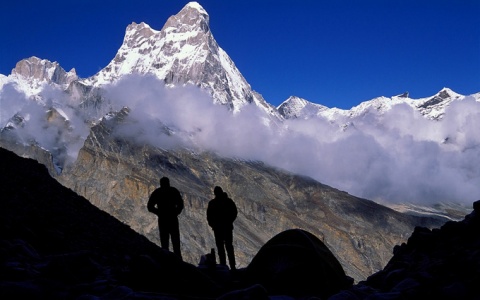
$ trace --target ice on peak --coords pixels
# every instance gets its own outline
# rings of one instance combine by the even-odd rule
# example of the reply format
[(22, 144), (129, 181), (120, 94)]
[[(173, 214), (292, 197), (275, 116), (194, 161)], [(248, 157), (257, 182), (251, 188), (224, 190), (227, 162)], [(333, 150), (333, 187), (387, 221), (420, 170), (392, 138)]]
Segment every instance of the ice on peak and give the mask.
[(286, 105), (291, 106), (304, 107), (309, 101), (305, 99), (301, 98), (297, 96), (291, 96), (289, 97), (277, 107), (277, 109), (281, 107)]
[(451, 97), (454, 97), (461, 96), (449, 88), (445, 87), (438, 92), (436, 96), (438, 96), (444, 99)]
[(276, 108), (282, 116), (287, 119), (297, 118), (301, 118), (306, 119), (315, 116), (324, 111), (329, 109), (328, 107), (318, 104), (310, 102), (308, 100), (295, 96), (291, 96)]
[(149, 25), (143, 22), (142, 22), (138, 24), (134, 22), (133, 22), (127, 26), (125, 37), (127, 40), (132, 39), (136, 40), (140, 37), (148, 38), (157, 33), (157, 31), (152, 29)]
[(193, 84), (209, 91), (216, 103), (228, 105), (233, 111), (238, 111), (242, 107), (250, 103), (254, 103), (271, 114), (277, 115), (275, 109), (271, 108), (260, 95), (255, 93), (227, 54), (219, 46), (215, 40), (208, 24), (209, 15), (197, 2), (190, 2), (181, 11), (170, 17), (160, 31), (155, 31), (143, 23), (139, 24), (133, 23), (129, 25), (122, 45), (109, 65), (93, 76), (82, 81), (85, 85), (101, 86), (115, 81), (128, 74), (150, 74), (155, 76), (166, 84), (171, 85)]
[(200, 29), (204, 32), (209, 32), (209, 17), (208, 13), (204, 10), (202, 6), (196, 2), (190, 2), (182, 8), (180, 12), (175, 15), (171, 16), (167, 21), (162, 29), (162, 32), (168, 28), (174, 28), (176, 32), (186, 32), (191, 31), (193, 27)]
[(399, 95), (398, 95), (394, 97), (403, 98), (409, 98), (409, 92), (407, 91)]
[(304, 99), (297, 96), (290, 96), (286, 101), (303, 103), (306, 104), (307, 102), (308, 101)]
[(196, 1), (192, 1), (192, 2), (187, 3), (182, 10), (187, 9), (192, 9), (196, 10), (201, 14), (209, 16), (208, 15), (208, 14), (204, 8), (197, 2)]
[(23, 66), (26, 65), (30, 66), (35, 65), (41, 65), (46, 67), (50, 67), (54, 66), (54, 67), (58, 66), (58, 63), (56, 62), (52, 62), (46, 59), (41, 59), (35, 56), (31, 56), (31, 57), (24, 59), (23, 59), (16, 64), (16, 67), (12, 72), (16, 71), (17, 67)]
[(127, 31), (134, 30), (140, 30), (146, 28), (152, 30), (152, 28), (147, 24), (143, 22), (139, 23), (133, 22), (127, 26)]
[(281, 105), (284, 103), (290, 105), (295, 105), (298, 107), (307, 107), (307, 106), (311, 107), (315, 107), (316, 109), (320, 109), (327, 108), (326, 106), (319, 104), (311, 102), (303, 98), (296, 96), (290, 96), (287, 100), (282, 103)]

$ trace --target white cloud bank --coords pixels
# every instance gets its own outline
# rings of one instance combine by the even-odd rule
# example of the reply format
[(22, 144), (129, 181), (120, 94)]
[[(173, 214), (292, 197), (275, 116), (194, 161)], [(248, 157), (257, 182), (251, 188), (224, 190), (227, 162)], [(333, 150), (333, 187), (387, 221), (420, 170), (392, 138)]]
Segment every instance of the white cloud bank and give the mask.
[[(378, 201), (424, 203), (434, 203), (446, 201), (469, 203), (480, 198), (480, 103), (471, 98), (453, 102), (446, 112), (443, 121), (427, 120), (407, 105), (398, 105), (383, 115), (372, 112), (358, 118), (340, 121), (351, 124), (343, 131), (340, 126), (322, 119), (290, 120), (285, 122), (282, 128), (275, 128), (265, 125), (263, 113), (253, 105), (244, 107), (242, 111), (233, 115), (223, 106), (214, 104), (209, 95), (195, 87), (166, 87), (154, 77), (129, 76), (113, 85), (107, 86), (105, 96), (110, 99), (114, 109), (119, 110), (124, 106), (131, 108), (129, 125), (118, 129), (117, 133), (133, 138), (140, 143), (146, 143), (165, 148), (180, 146), (212, 150), (224, 156), (263, 161), (274, 166), (311, 177), (323, 183), (358, 196)], [(31, 133), (48, 149), (55, 147), (55, 139), (72, 140), (85, 139), (89, 130), (73, 110), (63, 107), (64, 113), (68, 115), (72, 128), (67, 135), (51, 128), (41, 118), (30, 124)], [(172, 129), (174, 133), (171, 137), (160, 133), (163, 124)], [(25, 103), (23, 110), (33, 116), (38, 105), (31, 107)], [(80, 146), (77, 142), (70, 150), (69, 155), (74, 158)], [(42, 132), (34, 130), (42, 127)], [(5, 115), (2, 111), (2, 123)], [(18, 106), (20, 102), (13, 102)]]
[(443, 121), (432, 121), (426, 119), (407, 105), (399, 105), (383, 115), (373, 112), (349, 121), (350, 125), (344, 132), (339, 126), (322, 119), (288, 120), (281, 129), (266, 126), (262, 119), (263, 113), (252, 105), (233, 115), (222, 106), (214, 105), (208, 95), (194, 87), (178, 88), (165, 88), (153, 78), (141, 78), (134, 76), (109, 88), (107, 95), (118, 104), (132, 108), (131, 117), (136, 120), (137, 129), (130, 127), (130, 131), (135, 133), (137, 139), (160, 146), (172, 146), (171, 139), (159, 139), (158, 129), (154, 124), (159, 121), (187, 134), (178, 134), (182, 145), (198, 147), (215, 151), (222, 155), (263, 161), (269, 164), (311, 177), (321, 182), (362, 197), (379, 201), (425, 203), (433, 203), (442, 201), (469, 202), (480, 199), (480, 103), (472, 98), (454, 102), (447, 110)]

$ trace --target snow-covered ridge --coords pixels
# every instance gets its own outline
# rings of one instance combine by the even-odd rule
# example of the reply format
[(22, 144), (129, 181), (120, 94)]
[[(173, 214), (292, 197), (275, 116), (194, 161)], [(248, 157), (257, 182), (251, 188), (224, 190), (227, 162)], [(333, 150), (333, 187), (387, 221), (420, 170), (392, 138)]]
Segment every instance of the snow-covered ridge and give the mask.
[(329, 109), (328, 107), (318, 104), (310, 102), (308, 100), (295, 96), (291, 96), (285, 101), (280, 105), (277, 108), (281, 115), (287, 119), (298, 118), (308, 118), (313, 117), (318, 115), (322, 112)]
[(293, 119), (297, 118), (304, 119), (308, 119), (314, 117), (321, 117), (331, 121), (343, 118), (352, 118), (361, 116), (369, 112), (374, 112), (382, 114), (390, 110), (396, 105), (405, 104), (418, 111), (427, 118), (433, 120), (437, 120), (442, 119), (446, 108), (454, 101), (459, 101), (471, 96), (478, 101), (480, 101), (480, 93), (467, 96), (462, 95), (455, 92), (448, 88), (443, 88), (436, 94), (430, 97), (415, 99), (409, 98), (408, 93), (396, 96), (388, 97), (382, 96), (361, 103), (348, 110), (336, 108), (330, 108), (310, 102), (304, 99), (292, 96), (277, 107), (277, 108), (285, 119)]

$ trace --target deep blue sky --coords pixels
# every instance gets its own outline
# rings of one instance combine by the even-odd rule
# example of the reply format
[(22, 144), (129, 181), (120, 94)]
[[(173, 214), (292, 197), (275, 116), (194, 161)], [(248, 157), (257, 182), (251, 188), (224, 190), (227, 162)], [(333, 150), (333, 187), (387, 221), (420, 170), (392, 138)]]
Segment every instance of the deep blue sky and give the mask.
[[(413, 99), (430, 96), (446, 86), (463, 95), (480, 92), (480, 0), (395, 0), (333, 1), (305, 0), (198, 0), (209, 14), (212, 33), (221, 47), (228, 53), (251, 86), (273, 105), (278, 105), (292, 94), (331, 107), (348, 108), (378, 96), (392, 96), (408, 91)], [(81, 1), (59, 0), (38, 1), (28, 0), (3, 1), (0, 5), (0, 73), (8, 75), (19, 60), (32, 56), (57, 61), (67, 71), (74, 67), (81, 77), (89, 77), (107, 65), (115, 55), (122, 42), (126, 27), (132, 22), (145, 22), (155, 29), (160, 30), (169, 16), (178, 13), (188, 1), (174, 0), (121, 0), (111, 1), (85, 0)]]

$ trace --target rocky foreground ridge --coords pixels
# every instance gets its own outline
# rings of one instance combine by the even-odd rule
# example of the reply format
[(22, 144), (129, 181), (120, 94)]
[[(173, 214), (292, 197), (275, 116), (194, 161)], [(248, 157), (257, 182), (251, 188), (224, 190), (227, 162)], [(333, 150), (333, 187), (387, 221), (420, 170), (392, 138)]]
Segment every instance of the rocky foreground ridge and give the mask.
[(45, 167), (32, 160), (21, 158), (10, 152), (0, 148), (1, 173), (0, 230), (0, 297), (4, 299), (22, 298), (37, 299), (266, 299), (479, 299), (480, 295), (476, 285), (480, 282), (480, 201), (473, 203), (474, 211), (458, 222), (450, 221), (432, 230), (418, 226), (405, 243), (394, 247), (393, 256), (384, 269), (372, 275), (366, 280), (354, 285), (328, 248), (316, 237), (309, 232), (297, 229), (289, 229), (270, 239), (255, 256), (250, 264), (233, 274), (227, 270), (182, 262), (171, 253), (163, 250), (111, 216), (90, 204), (87, 200), (61, 185), (49, 176)]

